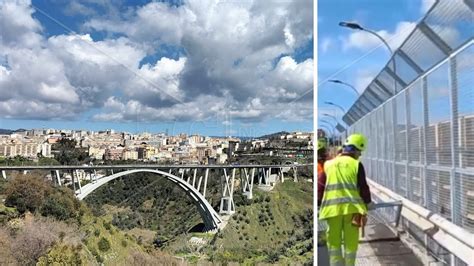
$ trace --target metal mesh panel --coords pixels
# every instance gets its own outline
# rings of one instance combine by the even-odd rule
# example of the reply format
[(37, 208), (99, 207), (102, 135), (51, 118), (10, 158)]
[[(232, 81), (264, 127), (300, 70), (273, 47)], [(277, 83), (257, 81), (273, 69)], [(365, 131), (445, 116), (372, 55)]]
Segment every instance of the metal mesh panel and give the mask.
[[(393, 77), (389, 75), (387, 71), (383, 71), (377, 76), (377, 80), (386, 88), (393, 94), (397, 93), (396, 92), (394, 89), (395, 83), (395, 81)], [(401, 86), (399, 85), (401, 84), (396, 84), (397, 87)]]
[(449, 97), (449, 88), (448, 63), (442, 65), (427, 76), (428, 96), (428, 127), (426, 141), (427, 159), (429, 164), (434, 164), (446, 166), (452, 166), (451, 155), (451, 139), (450, 135), (451, 121), (450, 123), (451, 111)]
[(373, 116), (373, 112), (372, 114), (368, 116), (368, 121), (366, 121), (368, 127), (365, 131), (365, 132), (371, 140), (368, 151), (368, 155), (370, 158), (375, 157), (376, 157), (376, 147), (377, 145), (376, 140), (375, 127), (376, 125), (375, 116)]
[(450, 47), (454, 49), (458, 47), (471, 37), (474, 30), (474, 13), (464, 4), (464, 0), (450, 0), (448, 1), (439, 1), (439, 3), (430, 15), (429, 14), (425, 20), (426, 24), (447, 43)]
[(445, 58), (445, 54), (419, 29), (417, 28), (412, 35), (401, 48), (416, 64), (424, 70), (426, 70), (433, 65), (438, 62)]
[(396, 186), (395, 191), (399, 194), (406, 197), (407, 195), (407, 183), (406, 166), (404, 165), (396, 164), (395, 167), (395, 180)]
[[(377, 97), (387, 101), (367, 115), (367, 110), (358, 113), (359, 120), (350, 125), (351, 130), (365, 134), (368, 138), (369, 146), (362, 159), (370, 178), (380, 184), (442, 216), (469, 231), (474, 233), (474, 38), (474, 13), (467, 5), (465, 0), (437, 1), (431, 12), (425, 17), (368, 87), (376, 96), (366, 91), (351, 108), (348, 113), (353, 114), (362, 101), (369, 100), (373, 103), (379, 104)], [(465, 265), (418, 228), (404, 220), (405, 229), (427, 247), (430, 253), (444, 263), (456, 265)], [(400, 82), (396, 84), (391, 72), (395, 72), (402, 82), (409, 84), (403, 88)], [(391, 95), (401, 90), (396, 96), (390, 99)], [(396, 63), (395, 69), (393, 65), (394, 58)]]
[(416, 203), (420, 204), (420, 206), (423, 202), (423, 197), (422, 176), (422, 172), (420, 167), (414, 167), (410, 166), (408, 169), (409, 173), (409, 181), (408, 185), (409, 191), (409, 199)]
[(473, 90), (474, 82), (474, 45), (472, 45), (456, 56), (456, 76), (458, 95), (458, 102), (457, 109), (458, 107), (459, 125), (458, 129), (459, 139), (459, 162), (456, 163), (458, 167), (474, 170), (474, 88)]
[[(369, 86), (374, 87), (378, 82), (387, 88), (390, 94), (395, 94), (401, 90), (423, 72), (428, 70), (447, 57), (448, 54), (458, 49), (463, 45), (472, 40), (474, 31), (474, 16), (472, 0), (445, 0), (437, 1), (432, 10), (420, 21), (415, 29), (395, 52), (390, 60)], [(355, 112), (357, 108), (354, 108), (362, 101), (361, 96), (349, 110), (345, 117)], [(395, 83), (395, 79), (388, 72), (394, 72), (405, 84)], [(359, 118), (366, 114), (367, 110), (356, 116)], [(378, 89), (375, 89), (376, 92), (382, 92)], [(357, 121), (351, 121), (352, 124)]]
[(375, 113), (375, 121), (374, 121), (377, 128), (377, 158), (384, 158), (385, 140), (385, 136), (384, 123), (380, 123), (382, 122), (384, 118), (384, 110), (383, 108), (379, 108)]
[(427, 202), (427, 208), (435, 213), (437, 213), (450, 220), (451, 220), (451, 216), (450, 177), (450, 172), (434, 170), (427, 170), (426, 174), (428, 183), (427, 187), (429, 191)]
[[(354, 124), (351, 128), (367, 136), (369, 141), (369, 146), (362, 160), (370, 178), (401, 195), (458, 224), (469, 231), (474, 232), (474, 62), (469, 59), (474, 57), (474, 45), (467, 48), (455, 58), (442, 64), (395, 97)], [(410, 225), (409, 232), (422, 237), (430, 253), (442, 261), (450, 263), (451, 257), (446, 250), (418, 229)], [(459, 259), (455, 258), (455, 265), (464, 265)]]
[[(418, 74), (416, 70), (411, 66), (407, 62), (404, 58), (398, 55), (395, 55), (396, 68), (396, 72), (399, 77), (407, 84), (408, 84), (418, 77)], [(393, 62), (392, 64), (388, 66), (392, 69), (393, 69)]]
[(385, 116), (383, 122), (380, 123), (384, 124), (384, 126), (386, 130), (385, 139), (386, 137), (386, 148), (384, 153), (386, 154), (386, 159), (390, 160), (394, 160), (394, 151), (395, 145), (394, 132), (394, 128), (392, 104), (393, 101), (388, 101), (384, 106)]
[(382, 88), (374, 82), (370, 84), (370, 86), (375, 93), (384, 101), (390, 97), (391, 95), (391, 94)]
[(474, 173), (470, 174), (464, 174), (456, 173), (456, 185), (461, 186), (460, 193), (455, 194), (455, 206), (458, 206), (460, 208), (459, 212), (461, 217), (458, 224), (469, 231), (474, 233)]
[(395, 101), (397, 110), (396, 136), (396, 145), (395, 149), (396, 153), (396, 161), (405, 161), (407, 158), (406, 147), (407, 149), (406, 142), (406, 108), (405, 93), (402, 93), (397, 96)]
[(424, 132), (423, 109), (423, 105), (422, 84), (421, 80), (415, 83), (414, 83), (412, 87), (408, 89), (409, 99), (410, 120), (409, 135), (409, 145), (408, 149), (410, 162), (424, 163)]

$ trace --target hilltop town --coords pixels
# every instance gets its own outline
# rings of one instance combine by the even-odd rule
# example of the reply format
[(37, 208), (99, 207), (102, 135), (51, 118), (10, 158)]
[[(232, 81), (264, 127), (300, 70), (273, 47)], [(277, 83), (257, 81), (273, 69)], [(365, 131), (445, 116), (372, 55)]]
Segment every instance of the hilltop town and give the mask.
[(271, 156), (290, 157), (297, 157), (302, 150), (309, 151), (313, 149), (313, 134), (305, 132), (282, 132), (257, 138), (215, 137), (181, 134), (171, 136), (164, 133), (150, 133), (146, 132), (135, 134), (110, 130), (98, 131), (51, 129), (40, 129), (22, 130), (12, 131), (3, 130), (0, 136), (0, 158), (14, 158), (19, 156), (36, 162), (41, 158), (54, 158), (57, 151), (54, 145), (65, 139), (74, 141), (75, 148), (80, 150), (88, 156), (87, 161), (93, 163), (104, 161), (135, 161), (178, 164), (223, 164), (231, 162), (230, 158), (238, 155), (259, 154)]

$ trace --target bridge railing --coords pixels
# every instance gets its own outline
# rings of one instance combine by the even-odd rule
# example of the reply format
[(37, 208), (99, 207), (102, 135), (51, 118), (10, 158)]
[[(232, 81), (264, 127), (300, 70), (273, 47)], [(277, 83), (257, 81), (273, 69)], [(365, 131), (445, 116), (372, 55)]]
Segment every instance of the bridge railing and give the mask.
[[(369, 147), (362, 159), (369, 178), (413, 202), (441, 216), (472, 233), (474, 232), (474, 86), (474, 41), (470, 41), (431, 70), (423, 75), (406, 89), (358, 121), (350, 128), (349, 133), (357, 132), (367, 135), (369, 142)], [(438, 254), (450, 254), (445, 247), (441, 246), (436, 240), (428, 238), (425, 245)], [(462, 261), (450, 255), (440, 257), (450, 265), (464, 265)]]
[[(474, 33), (474, 5), (472, 1), (462, 0), (438, 1), (396, 52), (396, 54), (364, 93), (367, 97), (373, 88), (382, 84), (394, 91), (393, 96), (384, 98), (383, 102), (368, 102), (373, 106), (364, 112), (360, 112), (356, 119), (349, 121), (351, 125), (346, 134), (361, 133), (367, 136), (369, 144), (361, 159), (370, 179), (410, 201), (441, 217), (472, 234), (474, 230)], [(454, 255), (443, 245), (412, 224), (407, 222), (405, 229), (422, 240), (429, 250), (447, 264), (454, 265), (463, 265), (467, 263)], [(385, 73), (393, 64), (396, 59), (397, 75), (406, 85), (399, 83), (394, 89), (394, 79)], [(349, 116), (356, 116), (351, 108)]]

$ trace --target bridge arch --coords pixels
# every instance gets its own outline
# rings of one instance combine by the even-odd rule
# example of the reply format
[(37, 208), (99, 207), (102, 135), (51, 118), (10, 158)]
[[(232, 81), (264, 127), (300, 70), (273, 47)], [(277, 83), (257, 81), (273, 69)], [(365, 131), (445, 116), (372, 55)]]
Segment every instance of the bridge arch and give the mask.
[(148, 169), (134, 169), (117, 173), (98, 179), (94, 182), (90, 183), (86, 185), (76, 192), (76, 197), (80, 200), (82, 200), (95, 190), (111, 181), (120, 177), (136, 173), (153, 173), (162, 176), (176, 184), (184, 190), (186, 194), (190, 196), (193, 199), (204, 222), (205, 230), (210, 230), (221, 229), (223, 225), (222, 219), (202, 194), (191, 185), (184, 180), (172, 174), (160, 170)]

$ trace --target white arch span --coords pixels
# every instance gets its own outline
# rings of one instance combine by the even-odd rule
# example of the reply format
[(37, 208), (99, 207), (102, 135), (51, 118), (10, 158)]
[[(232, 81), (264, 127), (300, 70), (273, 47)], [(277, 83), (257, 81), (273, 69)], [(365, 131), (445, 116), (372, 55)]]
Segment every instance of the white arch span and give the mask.
[(210, 230), (221, 229), (223, 225), (222, 219), (205, 198), (202, 194), (191, 185), (184, 180), (172, 174), (163, 171), (150, 169), (132, 169), (134, 170), (129, 170), (110, 175), (99, 179), (92, 183), (86, 185), (76, 192), (76, 196), (79, 200), (83, 199), (98, 188), (116, 178), (136, 173), (146, 172), (153, 173), (163, 176), (169, 180), (179, 185), (186, 193), (186, 194), (190, 195), (195, 202), (198, 208), (198, 210), (204, 222), (205, 226), (205, 230)]

